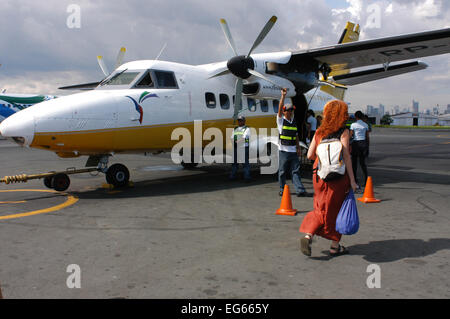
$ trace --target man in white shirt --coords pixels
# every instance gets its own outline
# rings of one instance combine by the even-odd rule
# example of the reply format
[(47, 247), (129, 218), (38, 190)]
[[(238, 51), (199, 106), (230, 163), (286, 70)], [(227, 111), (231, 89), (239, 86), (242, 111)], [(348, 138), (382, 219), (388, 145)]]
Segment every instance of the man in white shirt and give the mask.
[(362, 120), (363, 114), (360, 110), (355, 113), (356, 122), (352, 123), (350, 127), (351, 137), (353, 138), (351, 154), (353, 170), (356, 181), (359, 185), (357, 177), (357, 165), (358, 159), (364, 175), (364, 185), (367, 180), (368, 174), (367, 167), (365, 161), (366, 156), (368, 148), (368, 125)]
[[(237, 119), (238, 121), (238, 126), (234, 128), (231, 138), (233, 142), (234, 154), (234, 159), (230, 176), (230, 180), (236, 180), (236, 174), (238, 169), (239, 163), (243, 163), (244, 174), (244, 178), (246, 182), (251, 180), (250, 172), (249, 157), (249, 148), (250, 132), (250, 128), (245, 125), (245, 116), (239, 115)], [(244, 159), (242, 155), (244, 155)]]
[(277, 118), (277, 125), (279, 133), (279, 175), (278, 173), (280, 189), (279, 195), (282, 196), (286, 180), (286, 174), (290, 167), (292, 174), (292, 180), (295, 187), (295, 190), (298, 197), (308, 196), (309, 195), (306, 191), (301, 181), (300, 172), (300, 162), (298, 157), (302, 153), (299, 144), (297, 128), (297, 124), (294, 117), (295, 106), (291, 104), (284, 104), (285, 97), (287, 93), (287, 89), (282, 89)]

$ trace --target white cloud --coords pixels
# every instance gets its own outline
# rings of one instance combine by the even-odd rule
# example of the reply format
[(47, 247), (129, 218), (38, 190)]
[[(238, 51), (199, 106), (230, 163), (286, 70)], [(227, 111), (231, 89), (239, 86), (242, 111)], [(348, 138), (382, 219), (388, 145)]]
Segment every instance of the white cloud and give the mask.
[(438, 15), (441, 5), (441, 3), (434, 2), (436, 1), (434, 0), (426, 0), (425, 2), (418, 5), (414, 8), (414, 15), (415, 15), (420, 18), (426, 18), (435, 17)]
[[(246, 54), (263, 26), (272, 15), (278, 16), (277, 23), (256, 52), (266, 52), (308, 49), (337, 43), (345, 23), (349, 20), (364, 26), (369, 15), (367, 11), (368, 5), (375, 3), (382, 9), (380, 28), (362, 30), (361, 39), (369, 39), (447, 27), (450, 20), (450, 0), (381, 0), (375, 1), (347, 0), (348, 8), (332, 10), (324, 0), (286, 0), (279, 2), (272, 0), (251, 1), (189, 0), (146, 1), (132, 0), (126, 2), (101, 0), (93, 1), (75, 1), (81, 7), (81, 29), (70, 29), (66, 27), (67, 7), (74, 0), (49, 0), (42, 2), (27, 0), (7, 0), (2, 2), (0, 17), (3, 44), (0, 50), (0, 87), (7, 87), (9, 91), (36, 93), (62, 93), (55, 88), (59, 86), (100, 80), (103, 76), (97, 64), (96, 55), (103, 55), (110, 70), (120, 46), (125, 46), (127, 50), (125, 61), (155, 58), (165, 42), (168, 46), (160, 59), (191, 64), (200, 64), (226, 60), (232, 56), (219, 24), (219, 18), (225, 18), (229, 25), (239, 53)], [(411, 99), (411, 92), (423, 92), (424, 98), (432, 103), (450, 103), (450, 94), (426, 94), (442, 87), (442, 77), (450, 72), (447, 55), (423, 60), (431, 65), (427, 70), (361, 86), (351, 87), (349, 95), (356, 104), (376, 104), (381, 95), (399, 103)]]

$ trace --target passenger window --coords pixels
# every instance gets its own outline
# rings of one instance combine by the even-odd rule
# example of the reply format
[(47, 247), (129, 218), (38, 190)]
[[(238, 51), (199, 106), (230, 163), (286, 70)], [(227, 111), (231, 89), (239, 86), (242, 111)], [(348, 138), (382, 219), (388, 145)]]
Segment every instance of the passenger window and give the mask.
[(154, 72), (158, 86), (158, 88), (178, 88), (174, 73), (173, 72), (163, 71), (154, 71)]
[(260, 101), (261, 111), (264, 112), (268, 112), (269, 107), (268, 105), (268, 101), (266, 100), (262, 100)]
[(229, 109), (230, 107), (230, 101), (228, 95), (224, 94), (220, 94), (219, 96), (221, 108), (224, 109)]
[(251, 98), (247, 98), (247, 102), (249, 111), (254, 112), (256, 111), (256, 102), (255, 100)]
[(214, 93), (208, 92), (206, 94), (205, 92), (205, 96), (206, 106), (209, 108), (215, 108), (216, 106), (216, 99)]
[(153, 88), (154, 86), (154, 84), (151, 77), (150, 72), (147, 72), (143, 78), (134, 86), (137, 88)]
[(278, 113), (279, 105), (279, 100), (273, 100), (273, 107), (274, 113)]

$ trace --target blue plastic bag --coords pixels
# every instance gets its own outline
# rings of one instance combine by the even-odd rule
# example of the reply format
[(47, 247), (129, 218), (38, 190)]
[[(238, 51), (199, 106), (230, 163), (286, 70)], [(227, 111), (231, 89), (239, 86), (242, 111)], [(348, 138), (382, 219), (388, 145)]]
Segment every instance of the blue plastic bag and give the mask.
[(358, 231), (359, 227), (359, 220), (357, 208), (355, 199), (354, 194), (352, 190), (350, 190), (342, 205), (336, 220), (336, 231), (344, 235), (350, 235), (354, 234)]

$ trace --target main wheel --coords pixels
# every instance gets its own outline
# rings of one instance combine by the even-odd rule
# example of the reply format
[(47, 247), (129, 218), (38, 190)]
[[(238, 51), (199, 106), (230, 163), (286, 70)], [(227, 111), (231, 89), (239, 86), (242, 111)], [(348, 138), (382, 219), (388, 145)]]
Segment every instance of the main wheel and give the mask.
[(129, 170), (124, 165), (120, 164), (115, 164), (108, 168), (108, 169), (106, 173), (106, 181), (110, 184), (114, 185), (116, 187), (123, 187), (127, 185), (129, 180), (130, 175), (129, 174)]
[(70, 179), (67, 174), (61, 173), (54, 175), (52, 179), (51, 180), (51, 188), (55, 189), (57, 191), (63, 191), (67, 190), (70, 184)]

